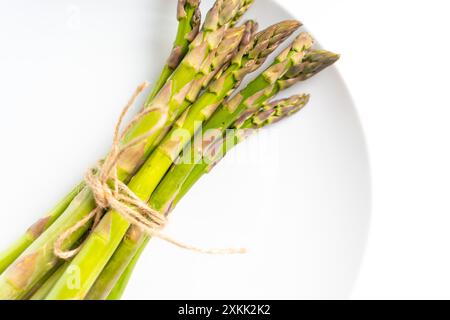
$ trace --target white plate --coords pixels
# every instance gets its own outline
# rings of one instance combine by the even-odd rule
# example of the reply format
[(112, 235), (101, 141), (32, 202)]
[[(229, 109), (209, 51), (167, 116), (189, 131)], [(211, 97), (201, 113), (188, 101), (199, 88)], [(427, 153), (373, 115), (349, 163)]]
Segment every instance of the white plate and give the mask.
[[(310, 105), (300, 114), (254, 137), (239, 147), (206, 178), (199, 183), (174, 212), (167, 231), (178, 239), (204, 247), (246, 246), (250, 253), (242, 256), (206, 256), (180, 250), (160, 241), (152, 241), (140, 262), (124, 298), (346, 298), (350, 292), (358, 271), (366, 239), (370, 207), (369, 171), (364, 137), (352, 100), (337, 70), (332, 68), (307, 83), (297, 86), (285, 93), (309, 92), (313, 95)], [(175, 12), (176, 1), (120, 0), (38, 1), (17, 1), (0, 3), (0, 83), (1, 93), (0, 134), (2, 145), (0, 164), (2, 168), (0, 246), (6, 246), (78, 181), (85, 170), (107, 151), (116, 117), (136, 85), (144, 80), (154, 80), (168, 54), (176, 27)], [(257, 19), (262, 27), (292, 16), (273, 1), (258, 0), (246, 17)], [(207, 8), (213, 1), (204, 1), (202, 7)]]

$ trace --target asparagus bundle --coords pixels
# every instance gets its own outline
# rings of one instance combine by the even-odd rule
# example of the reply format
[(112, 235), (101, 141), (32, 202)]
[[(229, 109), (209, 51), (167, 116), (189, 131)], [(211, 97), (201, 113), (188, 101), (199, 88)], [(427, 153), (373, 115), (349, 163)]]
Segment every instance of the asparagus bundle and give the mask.
[[(336, 61), (339, 56), (326, 51), (312, 50), (313, 40), (304, 32), (287, 48), (278, 55), (270, 66), (240, 91), (232, 95), (245, 76), (257, 70), (272, 52), (301, 25), (296, 21), (282, 21), (256, 34), (257, 22), (248, 21), (239, 27), (235, 26), (254, 0), (217, 0), (207, 15), (200, 29), (199, 0), (178, 0), (178, 29), (172, 52), (139, 117), (132, 124), (121, 142), (126, 147), (118, 160), (114, 175), (118, 181), (124, 182), (141, 203), (147, 202), (149, 207), (162, 215), (167, 215), (198, 180), (213, 168), (226, 152), (240, 142), (254, 130), (279, 121), (299, 111), (309, 100), (308, 94), (270, 102), (280, 91), (313, 76)], [(37, 223), (0, 258), (0, 299), (119, 299), (143, 250), (154, 232), (144, 224), (136, 223), (118, 210), (112, 209), (92, 217), (98, 201), (90, 188), (81, 182), (48, 216)], [(55, 242), (74, 225), (79, 226), (69, 233), (59, 250), (55, 250)], [(228, 136), (227, 129), (236, 129), (236, 135)], [(81, 250), (70, 250), (81, 244)]]
[[(202, 29), (190, 45), (189, 51), (185, 57), (160, 91), (155, 97), (146, 103), (147, 109), (160, 105), (167, 106), (169, 110), (169, 119), (166, 124), (166, 128), (194, 101), (201, 89), (206, 85), (212, 74), (216, 73), (231, 58), (231, 54), (240, 43), (245, 28), (231, 28), (251, 0), (218, 0), (208, 14), (203, 25)], [(59, 235), (89, 214), (96, 206), (93, 194), (88, 188), (84, 188), (73, 200), (67, 208), (56, 221), (23, 252), (0, 276), (0, 298), (16, 299), (21, 298), (56, 266), (60, 259), (54, 255), (53, 248), (55, 242)], [(160, 136), (164, 134), (164, 129), (160, 129), (143, 143), (122, 156), (118, 169), (118, 175), (121, 180), (126, 180), (139, 166), (148, 155), (157, 145)], [(149, 114), (136, 123), (123, 142), (125, 144), (144, 134), (155, 126), (164, 115), (158, 112)], [(90, 226), (86, 225), (65, 242), (66, 249), (72, 247)], [(23, 269), (28, 271), (23, 275)]]
[[(178, 24), (178, 28), (172, 51), (165, 66), (164, 67), (154, 88), (148, 99), (148, 103), (156, 96), (188, 51), (190, 44), (198, 34), (201, 20), (201, 14), (199, 8), (200, 0), (178, 0), (177, 14)], [(82, 182), (70, 192), (49, 212), (30, 227), (24, 235), (20, 238), (9, 248), (0, 254), (0, 274), (35, 240), (63, 213), (78, 194), (82, 191), (86, 185)]]
[[(49, 294), (49, 298), (54, 299), (72, 299), (83, 298), (111, 257), (130, 226), (130, 222), (115, 210), (110, 210), (105, 216), (84, 244), (82, 249), (71, 263), (80, 270), (81, 278), (81, 284), (79, 289), (75, 290), (70, 286), (68, 281), (71, 276), (70, 274), (63, 275)], [(132, 178), (128, 186), (142, 201), (148, 201), (152, 193), (158, 185), (172, 161), (170, 150), (160, 156), (158, 148), (147, 160), (136, 174)], [(275, 63), (267, 72), (270, 75), (277, 70), (278, 66), (283, 64), (284, 60), (295, 56), (295, 52), (302, 49), (301, 44), (296, 42), (296, 46), (293, 46), (292, 50), (285, 51)], [(213, 89), (218, 82), (221, 82), (222, 77), (212, 84)], [(170, 162), (168, 166), (163, 165), (166, 158)], [(249, 87), (258, 87), (256, 84)], [(196, 110), (195, 106), (190, 110)], [(201, 98), (197, 101), (204, 101)], [(287, 52), (288, 57), (285, 58)]]

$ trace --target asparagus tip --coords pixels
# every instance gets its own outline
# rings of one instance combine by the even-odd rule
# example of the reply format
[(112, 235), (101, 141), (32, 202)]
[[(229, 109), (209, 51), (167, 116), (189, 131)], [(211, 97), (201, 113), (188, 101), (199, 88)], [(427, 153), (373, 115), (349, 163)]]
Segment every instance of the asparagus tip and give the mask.
[(247, 46), (251, 41), (258, 28), (258, 23), (254, 20), (248, 20), (242, 24), (246, 27), (245, 28), (244, 34), (242, 38), (240, 47), (243, 48)]
[(177, 19), (180, 20), (186, 17), (187, 13), (186, 11), (188, 6), (189, 6), (194, 9), (198, 9), (200, 4), (200, 0), (178, 0), (177, 13)]

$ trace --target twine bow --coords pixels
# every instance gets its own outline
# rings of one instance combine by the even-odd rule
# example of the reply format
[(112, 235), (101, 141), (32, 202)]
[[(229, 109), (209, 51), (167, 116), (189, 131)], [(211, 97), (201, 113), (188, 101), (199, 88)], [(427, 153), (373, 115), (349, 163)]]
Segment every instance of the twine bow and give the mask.
[[(63, 250), (63, 244), (68, 238), (80, 229), (88, 224), (93, 219), (91, 230), (95, 229), (107, 209), (112, 209), (117, 212), (131, 224), (135, 225), (152, 237), (156, 237), (181, 248), (201, 253), (212, 254), (235, 254), (244, 253), (245, 249), (203, 249), (180, 242), (161, 232), (168, 223), (167, 216), (168, 212), (162, 213), (151, 208), (131, 191), (126, 184), (119, 180), (117, 170), (117, 165), (123, 153), (139, 144), (144, 142), (150, 137), (164, 127), (168, 118), (167, 106), (152, 106), (141, 110), (121, 132), (121, 127), (125, 117), (141, 93), (148, 87), (148, 83), (144, 82), (136, 90), (127, 104), (123, 109), (115, 126), (113, 144), (110, 152), (106, 158), (98, 163), (95, 168), (90, 168), (86, 173), (84, 178), (87, 185), (92, 191), (97, 207), (86, 216), (60, 235), (54, 244), (54, 254), (64, 260), (72, 258), (81, 250), (82, 244), (73, 250)], [(160, 111), (159, 121), (150, 130), (125, 144), (121, 143), (136, 123), (149, 114)]]

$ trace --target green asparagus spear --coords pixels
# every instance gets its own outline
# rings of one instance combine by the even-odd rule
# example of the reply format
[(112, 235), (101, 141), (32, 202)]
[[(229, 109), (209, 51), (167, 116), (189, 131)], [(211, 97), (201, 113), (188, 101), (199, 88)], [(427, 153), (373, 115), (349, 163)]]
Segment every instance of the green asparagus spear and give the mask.
[(122, 296), (125, 291), (134, 269), (141, 255), (144, 250), (147, 243), (149, 242), (150, 238), (146, 238), (143, 243), (138, 249), (136, 253), (133, 257), (131, 261), (126, 267), (119, 279), (109, 294), (106, 298), (106, 300), (119, 300)]
[(147, 101), (151, 101), (158, 93), (178, 66), (188, 51), (190, 43), (192, 42), (198, 33), (201, 20), (201, 13), (199, 9), (200, 0), (178, 0), (177, 14), (178, 24), (178, 29), (175, 41), (170, 56), (162, 70), (160, 76), (155, 85)]
[(137, 226), (131, 226), (128, 230), (118, 249), (114, 252), (114, 256), (117, 259), (111, 259), (106, 266), (85, 298), (85, 300), (105, 300), (121, 276), (125, 269), (131, 262), (131, 261), (136, 254), (139, 248), (139, 247), (134, 244), (144, 241), (144, 234)]
[(241, 3), (239, 7), (235, 13), (230, 24), (230, 26), (235, 26), (246, 12), (247, 12), (255, 0), (244, 0), (243, 3)]

